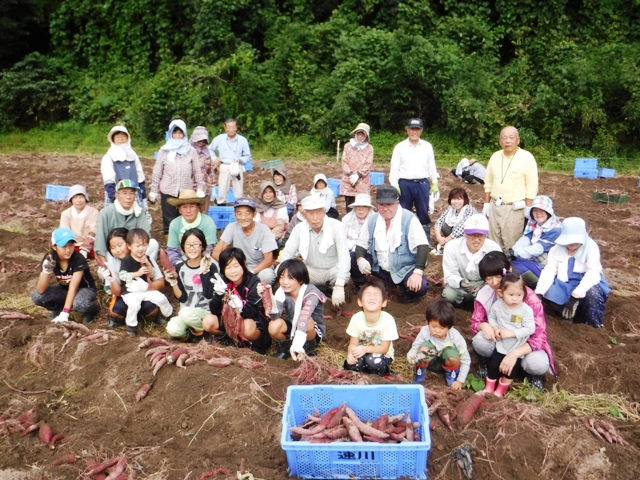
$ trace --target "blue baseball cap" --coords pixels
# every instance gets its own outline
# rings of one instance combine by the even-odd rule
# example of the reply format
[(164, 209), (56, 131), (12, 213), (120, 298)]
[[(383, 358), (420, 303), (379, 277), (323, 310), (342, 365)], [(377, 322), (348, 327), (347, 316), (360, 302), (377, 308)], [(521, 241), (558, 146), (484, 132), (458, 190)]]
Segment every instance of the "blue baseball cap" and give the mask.
[(241, 197), (237, 199), (236, 200), (234, 204), (234, 209), (240, 207), (248, 207), (254, 210), (255, 212), (256, 208), (256, 203), (254, 199), (250, 197)]
[(66, 245), (70, 242), (76, 242), (76, 240), (73, 233), (70, 229), (66, 228), (59, 228), (53, 231), (51, 240), (52, 244), (62, 247)]
[(136, 190), (139, 190), (138, 184), (129, 179), (122, 179), (117, 182), (116, 188), (116, 192), (124, 188), (128, 188)]

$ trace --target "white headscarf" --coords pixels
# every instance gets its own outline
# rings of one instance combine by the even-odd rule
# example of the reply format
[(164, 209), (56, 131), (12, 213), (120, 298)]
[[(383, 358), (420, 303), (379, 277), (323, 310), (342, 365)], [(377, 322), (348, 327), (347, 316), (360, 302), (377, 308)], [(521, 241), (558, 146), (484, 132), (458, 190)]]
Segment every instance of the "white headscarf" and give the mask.
[[(160, 148), (168, 152), (168, 158), (169, 162), (174, 162), (177, 154), (183, 155), (187, 154), (192, 147), (189, 142), (187, 132), (187, 128), (185, 122), (179, 119), (178, 119), (171, 122), (169, 126), (169, 138), (165, 144)], [(172, 139), (172, 133), (176, 128), (180, 129), (185, 136), (181, 139)]]
[[(113, 161), (134, 161), (137, 157), (137, 155), (131, 146), (131, 137), (126, 127), (122, 125), (118, 126), (114, 126), (110, 131), (108, 135), (108, 139), (111, 145), (107, 153)], [(127, 142), (125, 144), (117, 145), (113, 142), (113, 137), (117, 132), (125, 133), (128, 138)]]

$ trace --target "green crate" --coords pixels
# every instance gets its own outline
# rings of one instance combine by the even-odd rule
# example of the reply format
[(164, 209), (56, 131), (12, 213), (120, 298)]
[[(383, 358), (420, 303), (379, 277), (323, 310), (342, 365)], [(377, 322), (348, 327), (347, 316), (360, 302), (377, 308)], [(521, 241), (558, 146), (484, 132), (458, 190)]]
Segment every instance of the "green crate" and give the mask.
[(262, 162), (260, 165), (261, 168), (266, 169), (270, 169), (276, 167), (281, 166), (283, 163), (282, 159), (274, 159), (276, 160), (265, 161), (267, 162)]
[(626, 203), (628, 197), (628, 193), (618, 194), (610, 194), (594, 191), (593, 196), (593, 200), (599, 202), (609, 204), (622, 204)]

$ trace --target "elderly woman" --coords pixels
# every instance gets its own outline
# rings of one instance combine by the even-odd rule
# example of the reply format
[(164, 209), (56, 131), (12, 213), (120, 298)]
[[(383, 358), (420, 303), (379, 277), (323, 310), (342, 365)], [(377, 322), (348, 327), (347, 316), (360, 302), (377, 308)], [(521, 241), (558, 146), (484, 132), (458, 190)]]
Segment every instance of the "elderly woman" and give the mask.
[(537, 284), (540, 274), (547, 262), (548, 253), (561, 232), (561, 225), (554, 213), (552, 200), (546, 196), (536, 196), (532, 203), (529, 219), (522, 236), (509, 252), (513, 269), (521, 275), (527, 286), (534, 288)]
[(283, 238), (286, 232), (289, 221), (289, 217), (286, 203), (276, 197), (276, 186), (274, 182), (266, 180), (260, 184), (259, 196), (256, 205), (256, 213), (253, 221), (261, 223), (269, 227), (280, 247), (284, 246)]
[(374, 212), (374, 208), (371, 202), (371, 195), (367, 193), (362, 193), (357, 195), (354, 203), (347, 206), (351, 208), (351, 211), (344, 216), (341, 221), (345, 229), (347, 236), (347, 245), (350, 252), (355, 252), (356, 244), (361, 231), (365, 223)]
[(342, 166), (343, 170), (342, 181), (340, 187), (340, 195), (344, 196), (347, 209), (354, 202), (356, 194), (363, 193), (370, 194), (370, 179), (369, 174), (373, 164), (374, 149), (369, 142), (369, 137), (370, 127), (365, 123), (359, 123), (357, 127), (350, 133), (355, 136), (344, 146), (342, 161)]
[(469, 202), (469, 198), (465, 189), (458, 187), (451, 190), (448, 197), (448, 202), (449, 206), (443, 213), (436, 222), (434, 228), (438, 245), (442, 248), (450, 241), (463, 237), (464, 233), (464, 222), (472, 215), (478, 213)]
[(190, 144), (195, 150), (199, 160), (201, 172), (204, 184), (204, 190), (205, 196), (203, 201), (200, 205), (200, 213), (207, 215), (210, 204), (210, 199), (213, 188), (217, 185), (218, 164), (211, 159), (211, 154), (208, 148), (209, 140), (208, 130), (202, 126), (197, 126), (194, 130), (190, 138)]
[(589, 237), (584, 219), (569, 216), (562, 224), (562, 232), (549, 252), (546, 265), (542, 271), (536, 289), (537, 294), (543, 296), (551, 308), (562, 315), (563, 320), (572, 323), (577, 319), (595, 328), (603, 328), (605, 303), (611, 290), (603, 275), (599, 248), (594, 240)]
[[(479, 264), (479, 272), (481, 279), (487, 284), (479, 290), (474, 303), (474, 308), (471, 320), (471, 330), (475, 335), (472, 341), (474, 351), (478, 354), (480, 362), (480, 368), (476, 375), (482, 378), (486, 377), (491, 358), (496, 347), (496, 338), (493, 327), (488, 323), (488, 315), (493, 304), (497, 299), (497, 293), (503, 276), (511, 270), (511, 265), (503, 251), (494, 251), (486, 254)], [(520, 367), (523, 371), (520, 376), (526, 376), (530, 384), (539, 390), (543, 388), (544, 375), (549, 371), (554, 375), (556, 374), (552, 351), (547, 339), (546, 324), (542, 302), (531, 288), (526, 287), (524, 303), (532, 309), (534, 314), (535, 330), (526, 343), (506, 355), (500, 366), (501, 374), (510, 375), (518, 359), (523, 358)]]

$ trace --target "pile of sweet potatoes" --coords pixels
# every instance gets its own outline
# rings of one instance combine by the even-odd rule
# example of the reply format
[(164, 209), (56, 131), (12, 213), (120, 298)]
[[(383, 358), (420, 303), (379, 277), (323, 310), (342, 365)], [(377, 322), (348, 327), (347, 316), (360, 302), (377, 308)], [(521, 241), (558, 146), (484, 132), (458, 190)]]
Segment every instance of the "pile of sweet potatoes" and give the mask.
[(39, 437), (44, 443), (48, 444), (51, 449), (55, 448), (56, 444), (64, 438), (64, 434), (58, 434), (54, 435), (50, 426), (43, 421), (39, 421), (38, 415), (33, 409), (21, 414), (16, 414), (10, 409), (0, 415), (0, 437), (10, 433), (19, 433), (24, 436), (35, 431), (39, 430)]

